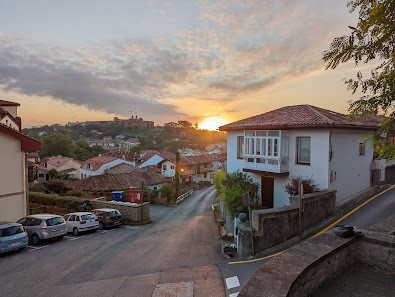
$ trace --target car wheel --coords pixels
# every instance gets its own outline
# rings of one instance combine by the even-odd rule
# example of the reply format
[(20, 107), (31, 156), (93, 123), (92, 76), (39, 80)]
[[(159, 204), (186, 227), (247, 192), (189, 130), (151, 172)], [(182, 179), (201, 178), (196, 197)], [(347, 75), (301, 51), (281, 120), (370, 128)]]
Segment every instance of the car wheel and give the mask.
[(99, 230), (102, 230), (103, 228), (104, 227), (102, 222), (99, 222)]
[(32, 237), (32, 244), (35, 245), (39, 244), (40, 240), (38, 236), (34, 234)]
[(93, 233), (97, 232), (98, 229), (93, 229), (92, 231)]
[(79, 234), (79, 232), (77, 228), (75, 227), (73, 230), (73, 235), (78, 236)]
[(58, 240), (60, 240), (64, 237), (63, 236), (60, 236), (59, 238), (58, 236)]

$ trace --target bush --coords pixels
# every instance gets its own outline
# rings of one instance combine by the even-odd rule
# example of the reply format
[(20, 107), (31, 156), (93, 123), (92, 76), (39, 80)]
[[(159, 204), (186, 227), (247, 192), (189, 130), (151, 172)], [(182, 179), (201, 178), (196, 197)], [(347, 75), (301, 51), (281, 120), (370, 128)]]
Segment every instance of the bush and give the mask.
[(224, 195), (224, 202), (226, 209), (230, 215), (232, 217), (233, 217), (237, 207), (243, 205), (243, 197), (245, 193), (245, 191), (241, 188), (235, 185), (229, 188), (225, 188)]
[(59, 181), (48, 181), (50, 182), (45, 182), (44, 185), (47, 189), (47, 193), (54, 193), (59, 194), (64, 193), (64, 192), (66, 188), (63, 182)]
[(217, 171), (214, 175), (213, 179), (214, 185), (215, 188), (217, 192), (221, 197), (222, 198), (224, 198), (224, 189), (223, 182), (226, 178), (226, 173), (223, 171)]
[(79, 197), (84, 195), (84, 192), (82, 190), (78, 190), (74, 189), (76, 190), (70, 190), (65, 193), (65, 196), (74, 196)]
[(174, 195), (174, 188), (171, 184), (167, 183), (163, 185), (160, 190), (161, 191), (161, 195), (162, 197), (166, 197), (170, 200)]
[(34, 184), (29, 186), (29, 192), (40, 192), (45, 193), (47, 192), (47, 188), (43, 185), (45, 184), (40, 183), (36, 183)]
[(80, 199), (74, 196), (59, 196), (55, 194), (48, 194), (37, 192), (29, 192), (29, 198), (30, 202), (50, 206), (56, 206), (64, 208), (70, 211), (88, 211), (92, 209), (92, 202), (89, 200)]
[(299, 182), (301, 182), (303, 186), (303, 193), (306, 194), (320, 191), (320, 189), (313, 179), (313, 177), (308, 178), (308, 177), (303, 178), (302, 176), (298, 176), (290, 179), (289, 183), (284, 187), (285, 191), (291, 196), (297, 196), (299, 193), (298, 185), (299, 187)]

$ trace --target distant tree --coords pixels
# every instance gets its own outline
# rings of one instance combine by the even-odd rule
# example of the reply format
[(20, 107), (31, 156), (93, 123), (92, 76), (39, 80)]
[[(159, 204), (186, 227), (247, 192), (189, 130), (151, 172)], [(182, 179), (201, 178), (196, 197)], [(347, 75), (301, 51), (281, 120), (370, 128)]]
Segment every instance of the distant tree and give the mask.
[(91, 148), (88, 142), (85, 138), (79, 138), (75, 143), (76, 147), (75, 148), (75, 154), (77, 159), (81, 161), (84, 161), (91, 158), (98, 156), (98, 155), (106, 152), (104, 148), (102, 146), (96, 145), (92, 147)]
[(74, 151), (75, 149), (75, 144), (73, 139), (68, 135), (63, 134), (59, 133), (55, 133), (51, 135), (43, 138), (43, 149), (40, 154), (40, 157), (44, 157), (61, 155), (68, 157), (75, 157)]
[(184, 120), (178, 120), (178, 126), (181, 128), (190, 128), (192, 127), (192, 123), (188, 121)]
[(335, 69), (339, 64), (354, 60), (355, 64), (381, 61), (380, 65), (372, 69), (370, 77), (365, 78), (359, 70), (355, 79), (350, 79), (344, 80), (348, 87), (354, 94), (358, 89), (362, 91), (363, 96), (356, 100), (350, 102), (349, 110), (351, 115), (361, 117), (363, 120), (376, 115), (382, 110), (387, 117), (381, 123), (380, 129), (374, 134), (373, 139), (375, 146), (380, 148), (379, 156), (391, 159), (395, 159), (395, 144), (391, 143), (386, 137), (395, 125), (395, 108), (394, 108), (395, 96), (395, 1), (391, 0), (355, 0), (347, 2), (351, 12), (358, 11), (359, 15), (359, 19), (356, 27), (348, 26), (351, 30), (351, 34), (335, 38), (332, 42), (329, 49), (323, 53), (323, 59), (327, 64), (326, 69), (330, 68)]
[(59, 173), (56, 169), (52, 168), (53, 169), (49, 170), (48, 174), (50, 179), (54, 179)]

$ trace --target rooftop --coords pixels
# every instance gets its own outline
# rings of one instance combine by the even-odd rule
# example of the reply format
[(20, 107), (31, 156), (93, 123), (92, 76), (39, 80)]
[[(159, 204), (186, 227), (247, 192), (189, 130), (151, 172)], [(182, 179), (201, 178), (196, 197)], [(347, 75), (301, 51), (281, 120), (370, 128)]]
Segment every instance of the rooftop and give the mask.
[(4, 100), (0, 100), (0, 106), (20, 106), (20, 104), (18, 103)]
[(81, 164), (81, 168), (87, 164), (91, 164), (92, 165), (92, 169), (90, 170), (94, 171), (98, 170), (101, 166), (105, 164), (115, 160), (119, 158), (117, 158), (108, 156), (98, 156), (87, 160)]
[(219, 131), (226, 131), (246, 129), (286, 129), (309, 128), (332, 128), (336, 127), (339, 128), (362, 129), (373, 130), (378, 129), (378, 122), (376, 118), (373, 118), (364, 122), (354, 117), (350, 118), (343, 114), (309, 105), (297, 105), (293, 106), (287, 106), (258, 115), (237, 121), (220, 127)]

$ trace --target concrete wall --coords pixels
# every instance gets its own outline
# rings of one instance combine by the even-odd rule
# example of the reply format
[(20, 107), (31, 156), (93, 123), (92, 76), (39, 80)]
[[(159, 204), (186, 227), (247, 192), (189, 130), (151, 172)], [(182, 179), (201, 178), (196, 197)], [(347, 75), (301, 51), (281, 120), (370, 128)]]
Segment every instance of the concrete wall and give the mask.
[(339, 201), (351, 195), (370, 187), (370, 168), (373, 157), (373, 148), (370, 142), (367, 142), (365, 146), (365, 155), (359, 155), (359, 147), (360, 139), (367, 133), (366, 131), (346, 130), (333, 130), (331, 133), (332, 155), (333, 157), (329, 164), (329, 170), (335, 171), (336, 178), (330, 183), (330, 188), (337, 190), (337, 200)]
[(146, 221), (150, 220), (150, 204), (147, 202), (143, 203), (143, 211), (141, 210), (141, 206), (123, 205), (109, 201), (105, 201), (105, 197), (95, 198), (97, 199), (92, 200), (94, 208), (98, 209), (99, 208), (110, 208), (119, 210), (122, 216), (122, 218), (133, 222), (137, 222)]
[[(285, 207), (262, 210), (256, 210), (252, 212), (252, 222), (254, 239), (255, 253), (258, 253), (290, 239), (298, 234), (299, 226), (299, 211), (298, 206), (290, 205)], [(331, 190), (327, 189), (316, 193), (303, 195), (302, 200), (302, 233), (335, 213), (336, 195), (336, 190)], [(238, 254), (241, 256), (247, 256), (251, 254), (250, 228), (243, 223), (239, 228)]]
[(1, 166), (0, 171), (1, 175), (0, 182), (0, 221), (9, 221), (14, 222), (26, 215), (27, 207), (25, 185), (25, 154), (21, 150), (21, 142), (20, 140), (0, 132), (0, 162)]

